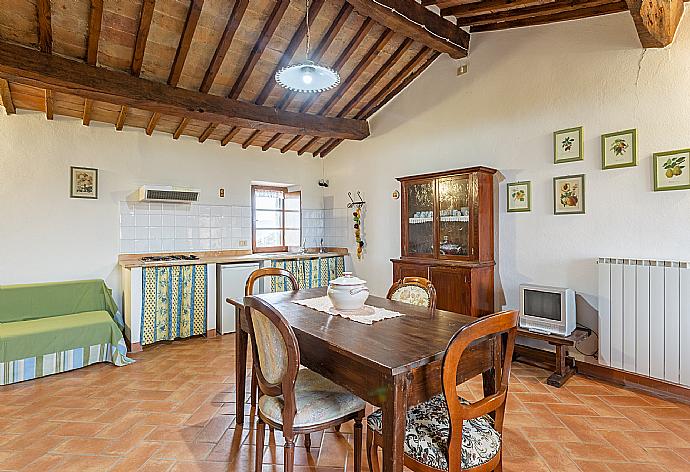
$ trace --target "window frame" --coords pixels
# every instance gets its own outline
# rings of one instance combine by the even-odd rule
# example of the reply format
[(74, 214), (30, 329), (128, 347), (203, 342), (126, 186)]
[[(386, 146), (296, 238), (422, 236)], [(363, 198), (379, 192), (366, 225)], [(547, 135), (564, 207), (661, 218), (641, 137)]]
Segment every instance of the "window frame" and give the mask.
[[(301, 190), (291, 192), (285, 187), (258, 185), (251, 185), (252, 216), (252, 249), (253, 253), (287, 252), (289, 247), (285, 244), (286, 238), (286, 230), (294, 230), (299, 229), (300, 233), (300, 242), (302, 239), (302, 226), (301, 222), (302, 208)], [(256, 205), (256, 190), (264, 190), (279, 191), (283, 193), (283, 203), (280, 209), (274, 210), (281, 213), (281, 228), (259, 228), (262, 230), (280, 230), (281, 234), (281, 238), (283, 245), (267, 247), (257, 247), (256, 233), (257, 229), (256, 224), (256, 214), (257, 210)], [(300, 216), (299, 228), (286, 228), (286, 213), (298, 213)], [(294, 196), (298, 194), (300, 203), (299, 210), (285, 210), (285, 201), (290, 195)]]

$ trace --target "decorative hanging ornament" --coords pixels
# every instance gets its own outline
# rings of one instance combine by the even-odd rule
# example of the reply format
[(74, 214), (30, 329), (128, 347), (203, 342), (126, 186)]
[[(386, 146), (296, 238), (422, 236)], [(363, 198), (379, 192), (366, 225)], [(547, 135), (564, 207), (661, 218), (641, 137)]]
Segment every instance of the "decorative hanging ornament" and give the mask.
[(310, 23), (309, 18), (310, 0), (306, 0), (306, 58), (304, 62), (287, 66), (279, 70), (275, 75), (276, 82), (282, 87), (295, 92), (314, 93), (319, 93), (335, 88), (340, 82), (340, 76), (336, 71), (327, 67), (315, 63), (309, 59), (311, 37), (310, 36)]
[(356, 251), (358, 259), (362, 260), (364, 241), (361, 236), (361, 219), (362, 211), (361, 206), (357, 206), (355, 210), (353, 211), (354, 231), (356, 243), (357, 244)]

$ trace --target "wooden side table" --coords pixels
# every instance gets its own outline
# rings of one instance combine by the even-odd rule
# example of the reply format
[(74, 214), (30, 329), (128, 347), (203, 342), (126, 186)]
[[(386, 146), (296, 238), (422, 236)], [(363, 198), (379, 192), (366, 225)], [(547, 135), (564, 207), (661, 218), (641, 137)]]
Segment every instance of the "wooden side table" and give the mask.
[[(547, 384), (554, 386), (559, 388), (564, 385), (567, 381), (576, 371), (574, 359), (566, 356), (566, 348), (574, 346), (577, 343), (587, 338), (590, 334), (589, 329), (577, 328), (569, 337), (539, 333), (522, 328), (518, 328), (518, 335), (547, 342), (556, 348), (555, 357), (555, 371), (547, 380)], [(515, 359), (521, 355), (516, 353)]]

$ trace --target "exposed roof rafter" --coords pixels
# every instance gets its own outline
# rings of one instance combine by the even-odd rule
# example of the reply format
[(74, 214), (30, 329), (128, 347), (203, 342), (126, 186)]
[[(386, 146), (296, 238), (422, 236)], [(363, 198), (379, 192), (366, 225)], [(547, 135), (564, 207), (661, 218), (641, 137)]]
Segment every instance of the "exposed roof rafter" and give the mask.
[(469, 34), (456, 26), (456, 25), (413, 0), (345, 0), (351, 3), (359, 14), (370, 17), (380, 24), (440, 52), (449, 54), (452, 58), (459, 59), (467, 56), (470, 38)]
[(284, 111), (179, 88), (74, 61), (58, 56), (45, 54), (28, 48), (0, 41), (0, 76), (10, 80), (32, 86), (120, 105), (132, 106), (153, 112), (203, 121), (209, 121), (246, 128), (262, 129), (285, 133), (316, 134), (332, 137), (343, 137), (347, 139), (363, 139), (369, 135), (368, 124), (364, 121), (328, 117)]

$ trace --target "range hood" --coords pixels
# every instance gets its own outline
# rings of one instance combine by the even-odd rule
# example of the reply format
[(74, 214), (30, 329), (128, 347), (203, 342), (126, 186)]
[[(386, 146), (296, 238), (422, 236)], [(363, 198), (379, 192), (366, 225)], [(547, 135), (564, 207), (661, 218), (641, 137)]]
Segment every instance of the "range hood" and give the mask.
[(199, 201), (198, 200), (200, 190), (185, 187), (167, 186), (157, 186), (147, 185), (141, 187), (138, 192), (138, 201), (147, 202), (160, 202), (183, 203), (190, 203)]

